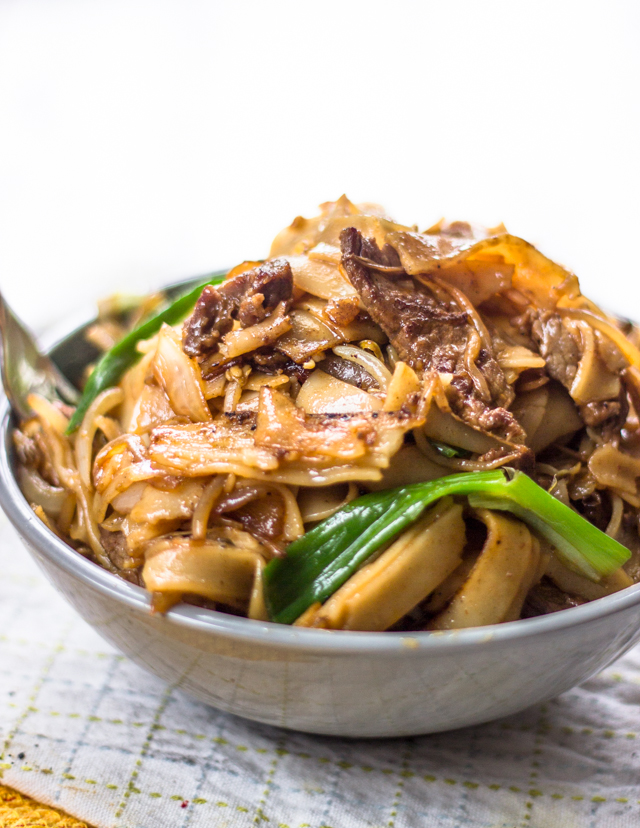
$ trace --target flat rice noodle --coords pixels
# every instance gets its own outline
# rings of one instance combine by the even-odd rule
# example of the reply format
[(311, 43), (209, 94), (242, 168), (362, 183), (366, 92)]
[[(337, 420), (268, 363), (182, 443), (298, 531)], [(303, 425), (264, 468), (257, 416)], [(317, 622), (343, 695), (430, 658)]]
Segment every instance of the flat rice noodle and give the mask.
[(499, 623), (519, 616), (523, 602), (537, 574), (540, 554), (539, 547), (524, 524), (511, 517), (480, 508), (476, 514), (487, 525), (488, 535), (482, 551), (466, 580), (449, 605), (429, 622), (428, 629), (433, 630), (461, 629)]
[(529, 391), (519, 393), (512, 404), (510, 410), (523, 429), (526, 435), (525, 444), (529, 447), (544, 419), (549, 397), (549, 383)]
[(283, 335), (276, 343), (276, 349), (286, 355), (296, 363), (301, 364), (308, 361), (312, 356), (344, 341), (341, 335), (308, 311), (295, 309), (290, 313), (291, 330)]
[(179, 518), (171, 520), (162, 520), (152, 523), (134, 521), (127, 517), (122, 522), (121, 529), (125, 537), (127, 550), (135, 560), (132, 566), (139, 566), (141, 562), (140, 557), (149, 543), (157, 538), (163, 537), (178, 530), (183, 521)]
[(114, 420), (107, 419), (104, 415), (123, 402), (124, 394), (120, 388), (113, 387), (104, 390), (97, 396), (89, 406), (75, 435), (74, 444), (76, 467), (79, 473), (83, 485), (88, 491), (91, 487), (91, 471), (94, 443), (97, 432), (100, 428), (101, 421), (105, 423), (106, 430), (115, 432), (110, 440), (119, 435), (119, 429)]
[(209, 424), (165, 425), (151, 431), (148, 457), (157, 466), (188, 477), (206, 476), (218, 473), (236, 473), (242, 476), (252, 476), (252, 471), (270, 471), (278, 468), (279, 462), (274, 452), (256, 445), (250, 425), (255, 425), (255, 415), (222, 415)]
[(531, 391), (518, 394), (511, 407), (512, 412), (526, 433), (526, 444), (534, 453), (538, 453), (560, 438), (574, 433), (584, 426), (574, 403), (565, 388), (555, 381), (550, 382)]
[(135, 505), (139, 501), (148, 485), (145, 481), (140, 481), (129, 486), (126, 490), (115, 496), (111, 502), (113, 508), (120, 516), (112, 515), (117, 520), (121, 520), (122, 515), (127, 515)]
[(184, 538), (163, 539), (150, 544), (146, 552), (142, 575), (146, 588), (152, 592), (192, 593), (243, 611), (247, 609), (252, 594), (257, 563), (262, 557), (263, 546), (248, 533), (231, 527), (216, 527), (211, 530), (206, 541), (194, 541)]
[(598, 350), (593, 329), (586, 322), (576, 322), (580, 330), (582, 339), (583, 351), (574, 380), (571, 385), (570, 394), (574, 401), (580, 405), (595, 401), (600, 401), (616, 399), (620, 393), (621, 384), (620, 375), (608, 369)]
[(315, 370), (303, 384), (294, 404), (309, 414), (340, 413), (358, 413), (376, 411), (382, 409), (382, 400), (362, 390), (351, 384), (338, 379), (326, 373), (321, 368)]
[(124, 393), (124, 399), (120, 409), (119, 419), (124, 432), (131, 432), (134, 410), (147, 382), (151, 381), (155, 384), (151, 367), (157, 346), (157, 335), (152, 338), (138, 343), (138, 350), (145, 348), (144, 354), (138, 362), (125, 372), (120, 382), (120, 387)]
[(97, 497), (94, 508), (98, 522), (103, 520), (108, 507), (116, 497), (127, 490), (136, 483), (165, 475), (165, 471), (152, 465), (146, 455), (146, 449), (140, 438), (135, 435), (123, 435), (105, 446), (98, 454), (94, 462), (93, 475)]
[(452, 412), (444, 411), (432, 400), (424, 426), (424, 433), (431, 439), (480, 455), (496, 448), (508, 448), (513, 449), (514, 445), (487, 432), (474, 428), (463, 421)]
[(267, 317), (257, 324), (237, 330), (232, 330), (223, 337), (219, 350), (225, 359), (232, 359), (263, 347), (271, 345), (280, 337), (290, 330), (292, 326), (291, 320), (286, 314), (286, 302), (280, 302), (274, 311)]
[[(522, 239), (506, 233), (502, 233), (477, 242), (468, 238), (457, 238), (449, 236), (421, 234), (412, 231), (390, 232), (384, 240), (398, 252), (403, 267), (411, 275), (437, 273), (446, 279), (446, 268), (463, 263), (473, 267), (475, 262), (502, 263), (515, 266), (510, 284), (539, 308), (554, 309), (565, 288), (564, 284), (573, 274), (540, 253), (535, 247)], [(496, 270), (490, 286), (501, 289), (502, 279), (499, 275), (502, 271)], [(484, 272), (485, 279), (491, 268)]]
[(588, 466), (590, 471), (600, 486), (604, 488), (609, 487), (614, 489), (620, 493), (625, 493), (633, 496), (637, 495), (637, 479), (640, 475), (640, 460), (630, 456), (620, 451), (611, 444), (606, 444), (595, 449), (589, 460)]
[(430, 481), (444, 476), (450, 472), (424, 455), (415, 444), (403, 444), (391, 458), (388, 467), (383, 470), (380, 480), (367, 483), (367, 489), (374, 491), (380, 491), (401, 486)]
[(509, 289), (512, 285), (513, 274), (515, 269), (514, 265), (497, 261), (468, 260), (442, 269), (440, 275), (444, 281), (462, 291), (475, 308), (495, 294)]
[(355, 289), (342, 273), (338, 265), (313, 259), (305, 255), (284, 257), (291, 267), (294, 283), (296, 287), (312, 295), (326, 299), (343, 299), (357, 296)]
[(370, 340), (380, 345), (388, 343), (387, 335), (366, 313), (360, 312), (357, 317), (350, 322), (341, 324), (332, 319), (327, 311), (328, 303), (324, 300), (311, 296), (305, 296), (297, 303), (296, 311), (301, 310), (308, 311), (315, 317), (337, 337), (339, 337), (339, 342), (359, 342), (363, 340)]
[(245, 416), (220, 416), (212, 424), (179, 424), (162, 426), (151, 432), (148, 458), (153, 468), (161, 473), (190, 477), (206, 476), (221, 473), (292, 485), (318, 486), (351, 481), (376, 481), (400, 447), (407, 431), (423, 422), (422, 418), (403, 412), (348, 415), (306, 415), (287, 398), (267, 386), (260, 391), (265, 400), (261, 419), (249, 414)]
[(465, 554), (462, 561), (459, 565), (447, 578), (442, 581), (429, 597), (428, 601), (423, 604), (421, 608), (426, 613), (430, 615), (435, 615), (445, 608), (462, 586), (467, 579), (471, 571), (477, 560), (479, 552)]
[(380, 208), (368, 204), (356, 205), (349, 201), (345, 195), (335, 202), (330, 202), (320, 206), (322, 211), (319, 216), (309, 219), (297, 217), (290, 226), (279, 233), (273, 241), (270, 252), (270, 257), (286, 256), (307, 253), (318, 245), (340, 248), (339, 239), (341, 231), (347, 227), (355, 227), (369, 238), (375, 238), (380, 246), (385, 243), (387, 234), (393, 231), (409, 231), (410, 228), (395, 223), (384, 217)]
[(270, 257), (306, 254), (318, 245), (324, 245), (323, 249), (339, 247), (340, 232), (347, 227), (354, 227), (366, 238), (373, 239), (381, 249), (387, 243), (396, 250), (407, 273), (415, 276), (438, 272), (445, 278), (448, 268), (452, 284), (464, 292), (475, 305), (512, 285), (538, 307), (553, 309), (563, 292), (577, 293), (576, 280), (569, 271), (547, 258), (529, 243), (498, 228), (489, 238), (479, 239), (471, 233), (454, 234), (450, 232), (418, 233), (408, 227), (394, 223), (379, 215), (365, 213), (369, 205), (355, 206), (344, 196), (336, 202), (323, 205), (321, 215), (311, 219), (297, 218), (273, 240)]
[(452, 498), (445, 498), (430, 510), (374, 561), (367, 563), (340, 588), (319, 610), (315, 625), (333, 629), (372, 631), (384, 631), (398, 621), (426, 597), (459, 566), (466, 539), (462, 505), (453, 503)]
[(143, 386), (140, 394), (132, 409), (129, 421), (128, 432), (140, 435), (147, 433), (157, 426), (175, 417), (176, 413), (173, 409), (164, 390), (152, 381)]
[(253, 586), (247, 613), (247, 617), (254, 620), (265, 621), (270, 621), (269, 615), (264, 597), (263, 578), (264, 563), (261, 559), (257, 559)]
[(309, 250), (308, 255), (310, 259), (339, 266), (341, 262), (341, 251), (339, 246), (329, 244), (325, 242), (321, 242)]
[(383, 407), (385, 411), (396, 411), (401, 409), (405, 405), (409, 404), (415, 396), (421, 389), (421, 384), (414, 370), (404, 362), (398, 361), (395, 365), (393, 375), (388, 387), (386, 396)]
[(172, 407), (176, 414), (187, 417), (194, 422), (206, 422), (213, 419), (205, 398), (205, 389), (197, 363), (184, 352), (178, 335), (166, 323), (159, 333), (157, 348), (153, 363), (154, 375), (158, 383), (165, 391)]
[(602, 578), (596, 583), (569, 569), (555, 556), (550, 557), (545, 572), (548, 577), (564, 592), (581, 597), (589, 601), (611, 594), (633, 585), (634, 582), (628, 574), (621, 568), (609, 575)]
[[(304, 458), (334, 458), (342, 460), (354, 460), (363, 456), (375, 438), (375, 426), (359, 412), (334, 418), (308, 417), (286, 396), (265, 386), (260, 392), (260, 399), (255, 440), (257, 446), (266, 447), (279, 452), (288, 452), (293, 459)], [(340, 382), (326, 375), (328, 381)]]
[(191, 517), (204, 489), (205, 481), (189, 479), (180, 483), (175, 487), (167, 490), (157, 488), (150, 483), (146, 486), (142, 495), (132, 508), (129, 514), (130, 519), (136, 522), (154, 524), (160, 521), (174, 520), (179, 518), (184, 520)]
[(574, 433), (583, 427), (583, 422), (573, 402), (563, 386), (554, 382), (549, 383), (547, 404), (543, 421), (531, 439), (531, 450), (537, 454), (557, 440)]
[(507, 346), (501, 350), (496, 350), (496, 360), (510, 383), (513, 384), (518, 377), (523, 371), (531, 369), (541, 369), (546, 367), (546, 361), (538, 354), (536, 354), (528, 348), (518, 345)]

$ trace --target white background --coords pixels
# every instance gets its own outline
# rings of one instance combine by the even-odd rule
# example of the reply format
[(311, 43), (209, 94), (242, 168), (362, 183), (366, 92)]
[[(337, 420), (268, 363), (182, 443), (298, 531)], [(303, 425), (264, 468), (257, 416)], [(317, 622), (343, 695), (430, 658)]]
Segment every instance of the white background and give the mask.
[(266, 253), (272, 236), (298, 213), (313, 214), (317, 204), (346, 192), (352, 200), (378, 201), (402, 222), (428, 225), (443, 215), (494, 224), (500, 221), (577, 271), (586, 294), (614, 309), (640, 318), (638, 240), (640, 221), (640, 2), (478, 2), (226, 2), (179, 0), (0, 0), (0, 285), (15, 309), (35, 327), (56, 320), (115, 289), (141, 290)]

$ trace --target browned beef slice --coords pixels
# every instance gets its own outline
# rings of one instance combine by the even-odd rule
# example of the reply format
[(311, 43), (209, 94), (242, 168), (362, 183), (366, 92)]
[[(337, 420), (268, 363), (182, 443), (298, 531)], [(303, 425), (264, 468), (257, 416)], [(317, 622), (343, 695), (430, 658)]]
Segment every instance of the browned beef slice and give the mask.
[(478, 397), (475, 387), (468, 376), (457, 375), (452, 380), (448, 396), (452, 409), (456, 413), (470, 425), (483, 431), (489, 432), (503, 439), (513, 443), (524, 444), (526, 436), (522, 428), (511, 412), (502, 406), (490, 407)]
[(527, 618), (555, 612), (580, 605), (585, 601), (577, 596), (571, 596), (563, 592), (545, 576), (541, 581), (531, 589), (527, 596), (521, 616), (523, 618)]
[(100, 539), (104, 549), (110, 561), (117, 570), (117, 574), (126, 580), (138, 585), (142, 585), (141, 575), (139, 569), (135, 569), (127, 568), (127, 564), (131, 561), (131, 555), (128, 551), (124, 534), (121, 531), (111, 532), (100, 526)]
[(235, 319), (245, 327), (258, 323), (274, 310), (280, 302), (291, 303), (293, 287), (293, 278), (289, 263), (283, 259), (275, 259), (235, 276), (218, 286), (208, 286), (204, 288), (192, 315), (185, 324), (183, 331), (183, 349), (189, 356), (196, 357), (210, 353), (225, 334), (231, 330)]
[(621, 403), (617, 400), (607, 400), (605, 401), (596, 401), (588, 403), (580, 407), (580, 413), (585, 424), (591, 427), (597, 427), (601, 425), (606, 421), (613, 417), (617, 418), (621, 410)]
[(452, 405), (455, 412), (471, 425), (518, 443), (524, 443), (524, 433), (512, 414), (504, 408), (513, 400), (513, 392), (492, 353), (485, 349), (481, 350), (476, 363), (486, 380), (491, 396), (491, 405), (481, 399), (466, 369), (464, 357), (472, 328), (466, 312), (462, 312), (454, 301), (444, 303), (432, 295), (424, 285), (408, 281), (408, 276), (377, 269), (376, 265), (398, 271), (398, 255), (388, 247), (381, 251), (374, 241), (365, 238), (354, 228), (347, 228), (341, 233), (342, 265), (371, 317), (384, 331), (402, 359), (418, 371), (434, 370), (454, 374)]
[(389, 247), (381, 251), (373, 240), (365, 238), (354, 228), (347, 228), (341, 233), (342, 264), (351, 282), (359, 294), (366, 309), (373, 319), (384, 331), (402, 359), (417, 370), (435, 369), (454, 374), (462, 362), (467, 341), (467, 315), (452, 302), (447, 307), (436, 300), (425, 287), (409, 281), (407, 276), (401, 281), (362, 263), (360, 258), (385, 267), (397, 266), (400, 260)]
[(545, 359), (547, 370), (550, 376), (563, 384), (566, 388), (570, 387), (576, 375), (580, 354), (577, 343), (562, 323), (561, 317), (556, 313), (546, 312), (533, 322), (531, 332), (534, 342), (538, 345), (541, 356)]

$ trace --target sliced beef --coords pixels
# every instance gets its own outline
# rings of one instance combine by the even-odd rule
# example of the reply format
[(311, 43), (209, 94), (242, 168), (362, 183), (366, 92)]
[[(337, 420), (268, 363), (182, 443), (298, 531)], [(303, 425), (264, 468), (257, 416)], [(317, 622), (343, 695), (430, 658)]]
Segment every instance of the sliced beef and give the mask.
[(470, 425), (483, 431), (488, 432), (512, 443), (525, 444), (525, 434), (522, 428), (511, 412), (501, 406), (491, 407), (478, 397), (475, 386), (468, 376), (464, 374), (455, 375), (451, 382), (448, 395), (449, 402), (453, 410)]
[(276, 375), (283, 374), (291, 378), (296, 378), (301, 384), (310, 376), (311, 370), (303, 368), (301, 364), (296, 363), (284, 354), (277, 351), (270, 347), (266, 347), (255, 351), (248, 355), (248, 362), (255, 371), (270, 375)]
[(575, 596), (571, 596), (563, 592), (547, 577), (543, 577), (543, 579), (529, 591), (521, 615), (523, 619), (556, 612), (583, 604), (585, 600)]
[(516, 443), (524, 443), (525, 433), (507, 408), (513, 398), (513, 392), (492, 353), (486, 349), (481, 350), (475, 362), (486, 381), (492, 400), (483, 399), (468, 373), (465, 362), (465, 353), (474, 329), (466, 311), (461, 311), (455, 300), (447, 301), (435, 297), (426, 286), (412, 280), (400, 269), (398, 255), (388, 246), (380, 250), (374, 241), (363, 237), (355, 228), (347, 228), (341, 233), (342, 265), (368, 313), (384, 331), (402, 359), (418, 372), (436, 371), (453, 375), (451, 404), (454, 412), (471, 425)]
[(402, 272), (397, 255), (390, 246), (380, 250), (374, 241), (363, 237), (355, 228), (347, 228), (341, 233), (342, 264), (351, 282), (359, 294), (366, 309), (372, 318), (384, 331), (402, 359), (418, 371), (433, 368), (453, 374), (463, 359), (468, 337), (466, 312), (461, 312), (452, 300), (448, 305), (435, 299), (425, 286), (415, 284), (405, 273), (403, 280), (397, 279)]
[(618, 438), (621, 430), (627, 421), (630, 410), (630, 400), (628, 390), (623, 382), (617, 400), (594, 401), (580, 406), (580, 414), (586, 425), (595, 428), (599, 428), (604, 442), (611, 442)]
[(531, 328), (531, 334), (534, 341), (537, 345), (541, 356), (545, 359), (547, 371), (551, 377), (557, 380), (569, 389), (576, 375), (578, 364), (580, 360), (580, 350), (578, 344), (567, 328), (563, 325), (561, 317), (557, 314), (549, 312), (545, 312), (534, 321)]
[(275, 259), (235, 276), (218, 286), (208, 286), (204, 288), (192, 315), (185, 324), (183, 331), (183, 350), (191, 357), (201, 357), (207, 355), (216, 347), (222, 337), (232, 329), (234, 321), (238, 320), (243, 327), (248, 327), (261, 321), (272, 312), (280, 302), (291, 303), (293, 290), (293, 277), (289, 263), (283, 259)]
[(17, 457), (20, 464), (33, 469), (48, 483), (53, 486), (59, 487), (61, 484), (57, 474), (49, 458), (49, 452), (42, 434), (39, 430), (29, 436), (19, 429), (15, 429), (12, 434)]
[(100, 539), (103, 547), (110, 561), (117, 570), (117, 574), (124, 579), (137, 585), (143, 585), (139, 568), (132, 569), (127, 567), (131, 560), (131, 554), (127, 548), (125, 535), (120, 531), (111, 532), (100, 526)]
[(605, 401), (595, 401), (584, 404), (580, 408), (580, 415), (587, 426), (593, 427), (597, 427), (601, 425), (611, 418), (615, 417), (617, 421), (621, 411), (621, 403), (617, 400), (607, 400)]

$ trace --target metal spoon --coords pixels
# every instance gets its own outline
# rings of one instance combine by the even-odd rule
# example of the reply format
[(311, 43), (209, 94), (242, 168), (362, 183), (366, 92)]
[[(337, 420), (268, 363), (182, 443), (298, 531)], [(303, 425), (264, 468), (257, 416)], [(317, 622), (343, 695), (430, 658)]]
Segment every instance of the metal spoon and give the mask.
[(33, 336), (8, 306), (0, 291), (0, 328), (2, 347), (2, 379), (5, 391), (13, 409), (22, 420), (32, 415), (32, 411), (26, 400), (30, 393), (36, 393), (50, 400), (59, 399), (71, 404), (78, 404), (79, 393), (62, 374), (49, 357), (40, 352)]

